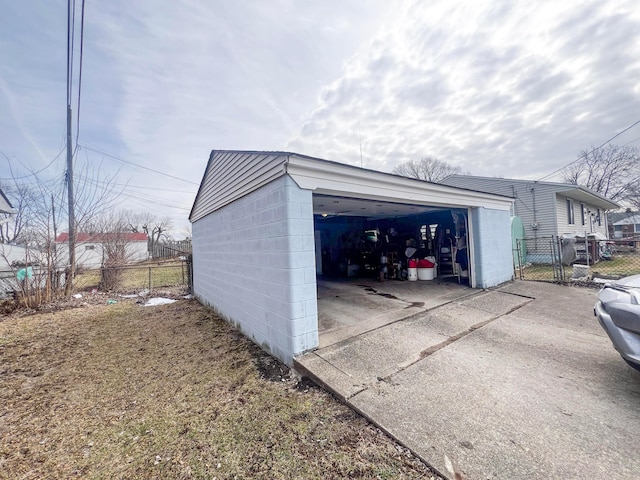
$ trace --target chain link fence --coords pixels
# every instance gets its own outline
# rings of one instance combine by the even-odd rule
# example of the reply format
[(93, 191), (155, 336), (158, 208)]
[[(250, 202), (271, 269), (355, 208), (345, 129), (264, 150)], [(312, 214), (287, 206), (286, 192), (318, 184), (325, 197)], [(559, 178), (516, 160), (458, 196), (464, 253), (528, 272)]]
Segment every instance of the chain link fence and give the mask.
[(191, 263), (188, 256), (183, 259), (178, 259), (168, 262), (153, 264), (130, 265), (115, 267), (105, 267), (94, 269), (77, 271), (74, 283), (74, 291), (107, 291), (119, 293), (130, 293), (145, 290), (151, 291), (158, 288), (165, 287), (186, 286), (191, 287)]
[(562, 283), (566, 282), (577, 281), (597, 284), (635, 274), (640, 274), (640, 239), (610, 240), (603, 240), (579, 238), (569, 239), (556, 236), (520, 239), (515, 242), (513, 254), (515, 270), (515, 277), (521, 279)]
[[(191, 255), (160, 263), (149, 263), (116, 267), (106, 267), (91, 269), (78, 269), (73, 284), (72, 293), (92, 291), (98, 291), (118, 293), (137, 293), (145, 290), (152, 291), (159, 288), (176, 287), (187, 287), (191, 291), (192, 281), (192, 268)], [(39, 266), (27, 267), (0, 271), (0, 301), (22, 298), (30, 305), (36, 305), (43, 301), (47, 301), (64, 296), (66, 280), (66, 271), (58, 269), (47, 269)]]

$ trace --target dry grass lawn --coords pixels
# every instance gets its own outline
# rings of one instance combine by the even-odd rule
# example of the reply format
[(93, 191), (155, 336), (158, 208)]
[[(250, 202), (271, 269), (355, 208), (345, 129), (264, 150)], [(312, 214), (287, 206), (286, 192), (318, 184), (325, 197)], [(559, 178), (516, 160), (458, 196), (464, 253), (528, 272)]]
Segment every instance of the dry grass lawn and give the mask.
[(426, 467), (367, 422), (325, 392), (290, 376), (286, 367), (280, 365), (197, 302), (185, 299), (162, 307), (141, 307), (132, 300), (110, 305), (85, 305), (77, 308), (0, 319), (0, 478), (14, 479), (94, 478), (99, 479), (176, 479), (199, 478), (217, 479), (370, 478), (439, 478)]

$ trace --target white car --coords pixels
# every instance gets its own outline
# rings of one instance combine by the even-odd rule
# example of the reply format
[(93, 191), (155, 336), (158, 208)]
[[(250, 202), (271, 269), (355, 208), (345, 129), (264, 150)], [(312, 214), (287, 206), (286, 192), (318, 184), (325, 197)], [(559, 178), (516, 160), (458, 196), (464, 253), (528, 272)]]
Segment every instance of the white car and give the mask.
[(605, 285), (598, 294), (599, 301), (595, 304), (594, 313), (611, 340), (614, 346), (624, 360), (632, 367), (640, 371), (640, 275), (634, 275)]

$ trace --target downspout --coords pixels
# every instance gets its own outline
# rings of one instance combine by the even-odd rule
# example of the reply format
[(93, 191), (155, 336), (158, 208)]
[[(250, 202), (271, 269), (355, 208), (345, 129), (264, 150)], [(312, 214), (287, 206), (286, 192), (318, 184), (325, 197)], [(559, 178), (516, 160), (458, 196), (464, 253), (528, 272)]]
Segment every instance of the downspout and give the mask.
[(536, 251), (537, 251), (538, 245), (537, 246), (538, 228), (537, 215), (536, 204), (535, 187), (531, 187), (530, 190), (532, 196), (533, 216), (533, 224), (532, 226), (534, 234), (534, 242)]

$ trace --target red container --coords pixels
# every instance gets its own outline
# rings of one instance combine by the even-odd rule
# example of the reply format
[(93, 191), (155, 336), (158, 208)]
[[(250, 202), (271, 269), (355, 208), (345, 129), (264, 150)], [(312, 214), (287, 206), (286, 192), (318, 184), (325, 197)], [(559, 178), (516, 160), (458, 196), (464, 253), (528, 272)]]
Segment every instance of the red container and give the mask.
[(408, 262), (408, 267), (411, 268), (417, 268), (418, 265), (418, 261), (414, 259), (410, 259)]
[(435, 266), (436, 265), (432, 262), (426, 259), (420, 259), (419, 261), (418, 259), (417, 266), (419, 268), (434, 268)]

